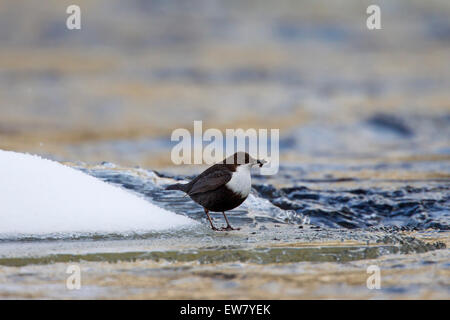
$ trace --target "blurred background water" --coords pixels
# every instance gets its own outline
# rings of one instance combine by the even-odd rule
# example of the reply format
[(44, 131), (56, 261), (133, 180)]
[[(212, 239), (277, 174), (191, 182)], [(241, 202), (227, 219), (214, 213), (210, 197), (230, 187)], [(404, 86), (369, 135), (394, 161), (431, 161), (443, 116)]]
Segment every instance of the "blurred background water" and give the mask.
[(448, 1), (380, 1), (382, 30), (368, 30), (366, 26), (366, 9), (370, 1), (177, 1), (78, 1), (81, 11), (81, 30), (67, 30), (65, 10), (72, 1), (1, 1), (0, 6), (0, 148), (41, 154), (60, 160), (97, 162), (105, 160), (129, 166), (170, 167), (170, 132), (180, 127), (192, 130), (194, 120), (203, 120), (203, 128), (280, 128), (281, 156), (283, 162), (304, 163), (352, 161), (356, 159), (388, 161), (428, 161), (446, 163), (445, 168), (437, 170), (448, 177), (450, 148), (450, 5)]

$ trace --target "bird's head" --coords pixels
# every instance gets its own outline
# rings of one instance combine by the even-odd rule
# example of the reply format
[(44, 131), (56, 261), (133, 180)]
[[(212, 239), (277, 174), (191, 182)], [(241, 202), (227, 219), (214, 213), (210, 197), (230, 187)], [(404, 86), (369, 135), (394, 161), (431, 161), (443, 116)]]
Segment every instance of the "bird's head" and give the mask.
[(247, 166), (251, 168), (252, 167), (258, 164), (261, 168), (266, 162), (265, 160), (258, 160), (249, 155), (247, 152), (236, 152), (234, 155), (230, 156), (223, 160), (224, 165), (225, 164), (233, 164), (237, 166)]

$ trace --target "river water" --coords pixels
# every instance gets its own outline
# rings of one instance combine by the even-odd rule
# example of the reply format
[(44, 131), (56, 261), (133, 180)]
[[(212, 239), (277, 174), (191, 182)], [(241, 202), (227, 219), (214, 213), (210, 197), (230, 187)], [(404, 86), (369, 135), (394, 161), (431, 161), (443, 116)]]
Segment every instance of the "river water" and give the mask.
[[(294, 178), (300, 168), (281, 168), (279, 179), (255, 176), (252, 193), (242, 206), (229, 212), (230, 222), (242, 230), (229, 232), (215, 232), (210, 229), (202, 208), (180, 192), (163, 190), (166, 184), (189, 177), (136, 168), (125, 168), (106, 163), (94, 166), (73, 165), (75, 168), (134, 193), (159, 206), (199, 221), (197, 225), (164, 232), (141, 231), (116, 233), (65, 233), (4, 237), (0, 241), (0, 260), (3, 297), (40, 298), (226, 298), (237, 296), (247, 298), (335, 298), (339, 297), (396, 298), (426, 297), (448, 298), (449, 227), (449, 182), (433, 179), (412, 179), (405, 181), (358, 179), (315, 179)], [(65, 290), (65, 268), (74, 264), (80, 266), (87, 285), (78, 291)], [(380, 266), (386, 275), (383, 290), (372, 291), (366, 288), (367, 268), (370, 264)], [(188, 284), (202, 290), (192, 296), (185, 288)], [(223, 224), (222, 215), (212, 213), (216, 225)], [(297, 186), (284, 186), (285, 179), (298, 181)], [(317, 282), (316, 276), (325, 280)]]
[[(71, 233), (1, 237), (0, 242), (0, 298), (450, 298), (449, 239), (450, 211), (450, 6), (448, 1), (378, 1), (382, 11), (382, 29), (370, 31), (365, 27), (367, 1), (330, 2), (326, 1), (99, 1), (82, 3), (82, 30), (68, 31), (65, 27), (65, 2), (22, 2), (10, 0), (0, 5), (0, 149), (33, 153), (53, 159), (133, 193), (157, 205), (200, 222), (192, 227), (164, 232), (138, 230), (121, 233)], [(252, 193), (243, 205), (229, 213), (230, 222), (241, 228), (240, 232), (211, 232), (201, 208), (179, 192), (163, 190), (166, 184), (190, 179), (205, 166), (175, 166), (170, 158), (172, 131), (180, 127), (192, 131), (194, 120), (202, 120), (204, 128), (280, 129), (280, 171), (274, 176), (253, 175)], [(66, 290), (67, 266), (78, 264), (82, 271), (82, 289)], [(381, 267), (381, 290), (370, 290), (365, 286), (370, 265)], [(222, 214), (212, 214), (216, 224), (223, 225)]]

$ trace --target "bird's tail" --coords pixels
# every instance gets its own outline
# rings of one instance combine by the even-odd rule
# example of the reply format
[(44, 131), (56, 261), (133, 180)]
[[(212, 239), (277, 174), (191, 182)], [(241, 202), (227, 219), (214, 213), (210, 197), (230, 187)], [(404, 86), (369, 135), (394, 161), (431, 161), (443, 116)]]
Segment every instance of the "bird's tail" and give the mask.
[(173, 184), (166, 187), (165, 190), (178, 190), (186, 192), (186, 190), (187, 184), (175, 183), (177, 184)]

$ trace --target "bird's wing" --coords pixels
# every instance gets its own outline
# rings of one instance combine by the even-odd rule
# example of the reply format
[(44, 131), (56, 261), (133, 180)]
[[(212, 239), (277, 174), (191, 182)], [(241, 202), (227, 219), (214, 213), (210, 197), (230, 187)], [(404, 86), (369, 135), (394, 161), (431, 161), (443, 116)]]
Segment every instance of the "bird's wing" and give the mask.
[(222, 169), (224, 170), (207, 171), (201, 174), (198, 178), (194, 180), (191, 188), (188, 192), (189, 195), (192, 195), (209, 191), (215, 190), (224, 185), (231, 180), (232, 172), (228, 170)]

